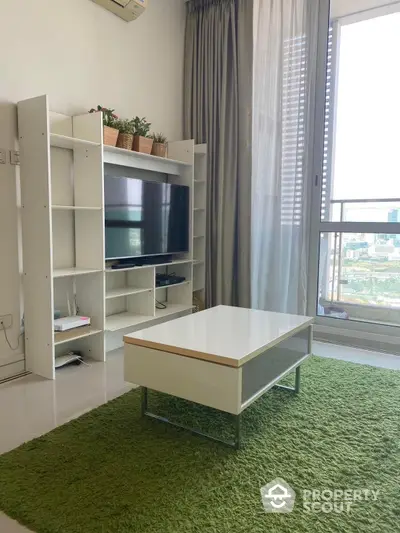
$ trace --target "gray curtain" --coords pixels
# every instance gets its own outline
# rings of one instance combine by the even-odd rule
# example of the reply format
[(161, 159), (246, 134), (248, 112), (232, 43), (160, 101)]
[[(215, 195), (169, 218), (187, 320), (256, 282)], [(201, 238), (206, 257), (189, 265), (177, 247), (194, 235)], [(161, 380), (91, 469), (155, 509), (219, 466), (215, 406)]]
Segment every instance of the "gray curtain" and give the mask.
[(250, 298), (251, 156), (252, 60), (253, 42), (253, 0), (192, 0), (187, 3), (185, 50), (184, 106), (184, 138), (193, 138), (199, 143), (208, 143), (208, 205), (209, 210), (207, 236), (207, 304), (212, 306), (220, 304), (250, 307)]

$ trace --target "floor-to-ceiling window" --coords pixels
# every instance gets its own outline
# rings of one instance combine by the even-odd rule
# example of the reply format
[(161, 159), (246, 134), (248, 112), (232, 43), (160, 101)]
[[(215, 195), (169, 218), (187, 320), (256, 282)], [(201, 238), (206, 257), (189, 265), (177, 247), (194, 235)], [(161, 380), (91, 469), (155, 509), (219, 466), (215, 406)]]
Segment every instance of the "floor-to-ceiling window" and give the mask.
[(315, 226), (312, 231), (312, 254), (318, 256), (318, 266), (315, 270), (316, 288), (310, 307), (314, 305), (319, 323), (356, 329), (366, 325), (372, 331), (386, 333), (400, 325), (400, 106), (400, 71), (398, 67), (400, 52), (400, 3), (392, 2), (389, 6), (332, 19), (328, 43), (328, 48), (323, 167), (322, 173), (315, 177), (316, 192), (314, 196)]

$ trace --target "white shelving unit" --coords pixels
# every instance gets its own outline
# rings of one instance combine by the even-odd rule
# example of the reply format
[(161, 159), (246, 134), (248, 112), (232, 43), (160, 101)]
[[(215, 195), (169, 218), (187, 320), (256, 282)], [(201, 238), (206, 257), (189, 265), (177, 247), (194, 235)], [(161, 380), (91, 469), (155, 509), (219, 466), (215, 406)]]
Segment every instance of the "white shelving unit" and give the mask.
[(207, 144), (195, 145), (194, 174), (194, 228), (193, 281), (193, 291), (195, 296), (204, 303), (205, 301), (205, 287), (206, 265), (206, 243), (207, 211)]
[[(72, 350), (80, 350), (86, 357), (105, 362), (105, 332), (120, 332), (122, 345), (123, 334), (193, 312), (193, 291), (204, 291), (205, 267), (205, 239), (194, 239), (193, 236), (205, 236), (205, 206), (206, 198), (205, 159), (206, 151), (204, 146), (199, 150), (192, 140), (169, 143), (169, 159), (161, 158), (103, 145), (102, 113), (85, 114), (72, 117), (50, 112), (47, 95), (18, 102), (21, 173), (23, 251), (24, 270), (25, 336), (27, 370), (50, 379), (55, 379), (55, 358)], [(118, 170), (120, 176), (129, 170), (139, 172), (142, 179), (161, 178), (170, 183), (190, 186), (190, 199), (189, 252), (175, 257), (173, 262), (116, 270), (108, 268), (105, 262), (104, 205), (104, 164)], [(70, 302), (76, 301), (79, 315), (90, 316), (92, 325), (61, 333), (54, 333), (54, 311), (59, 310), (64, 317), (68, 315), (68, 294)], [(185, 282), (165, 288), (155, 288), (156, 272), (172, 272), (185, 277)]]

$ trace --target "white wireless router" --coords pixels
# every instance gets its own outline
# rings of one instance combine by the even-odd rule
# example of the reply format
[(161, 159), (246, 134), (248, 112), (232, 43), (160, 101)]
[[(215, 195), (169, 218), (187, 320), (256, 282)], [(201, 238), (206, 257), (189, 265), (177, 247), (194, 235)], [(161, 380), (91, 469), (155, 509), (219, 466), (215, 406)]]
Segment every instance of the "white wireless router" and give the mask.
[(55, 367), (56, 369), (68, 365), (72, 363), (80, 364), (83, 362), (81, 356), (73, 353), (74, 352), (70, 352), (70, 353), (60, 356), (56, 357), (55, 360)]
[(69, 316), (60, 318), (54, 320), (54, 331), (58, 332), (62, 332), (77, 328), (84, 326), (90, 325), (91, 321), (90, 317), (81, 316), (77, 316), (77, 310), (75, 288), (75, 282), (74, 285), (74, 290), (73, 307), (72, 311), (68, 292), (67, 293), (67, 302), (68, 312)]
[(54, 320), (54, 331), (60, 332), (65, 331), (83, 326), (90, 325), (91, 321), (90, 317), (76, 316), (69, 316)]

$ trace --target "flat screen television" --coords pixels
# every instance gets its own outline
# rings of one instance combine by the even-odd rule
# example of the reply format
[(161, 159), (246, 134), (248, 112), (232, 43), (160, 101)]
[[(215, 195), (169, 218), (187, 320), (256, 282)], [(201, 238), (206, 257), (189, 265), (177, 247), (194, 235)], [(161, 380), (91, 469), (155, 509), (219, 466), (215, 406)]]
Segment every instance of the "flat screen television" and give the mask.
[(156, 255), (181, 253), (189, 251), (189, 187), (124, 177), (115, 177), (105, 175), (105, 251), (106, 259), (123, 259)]

